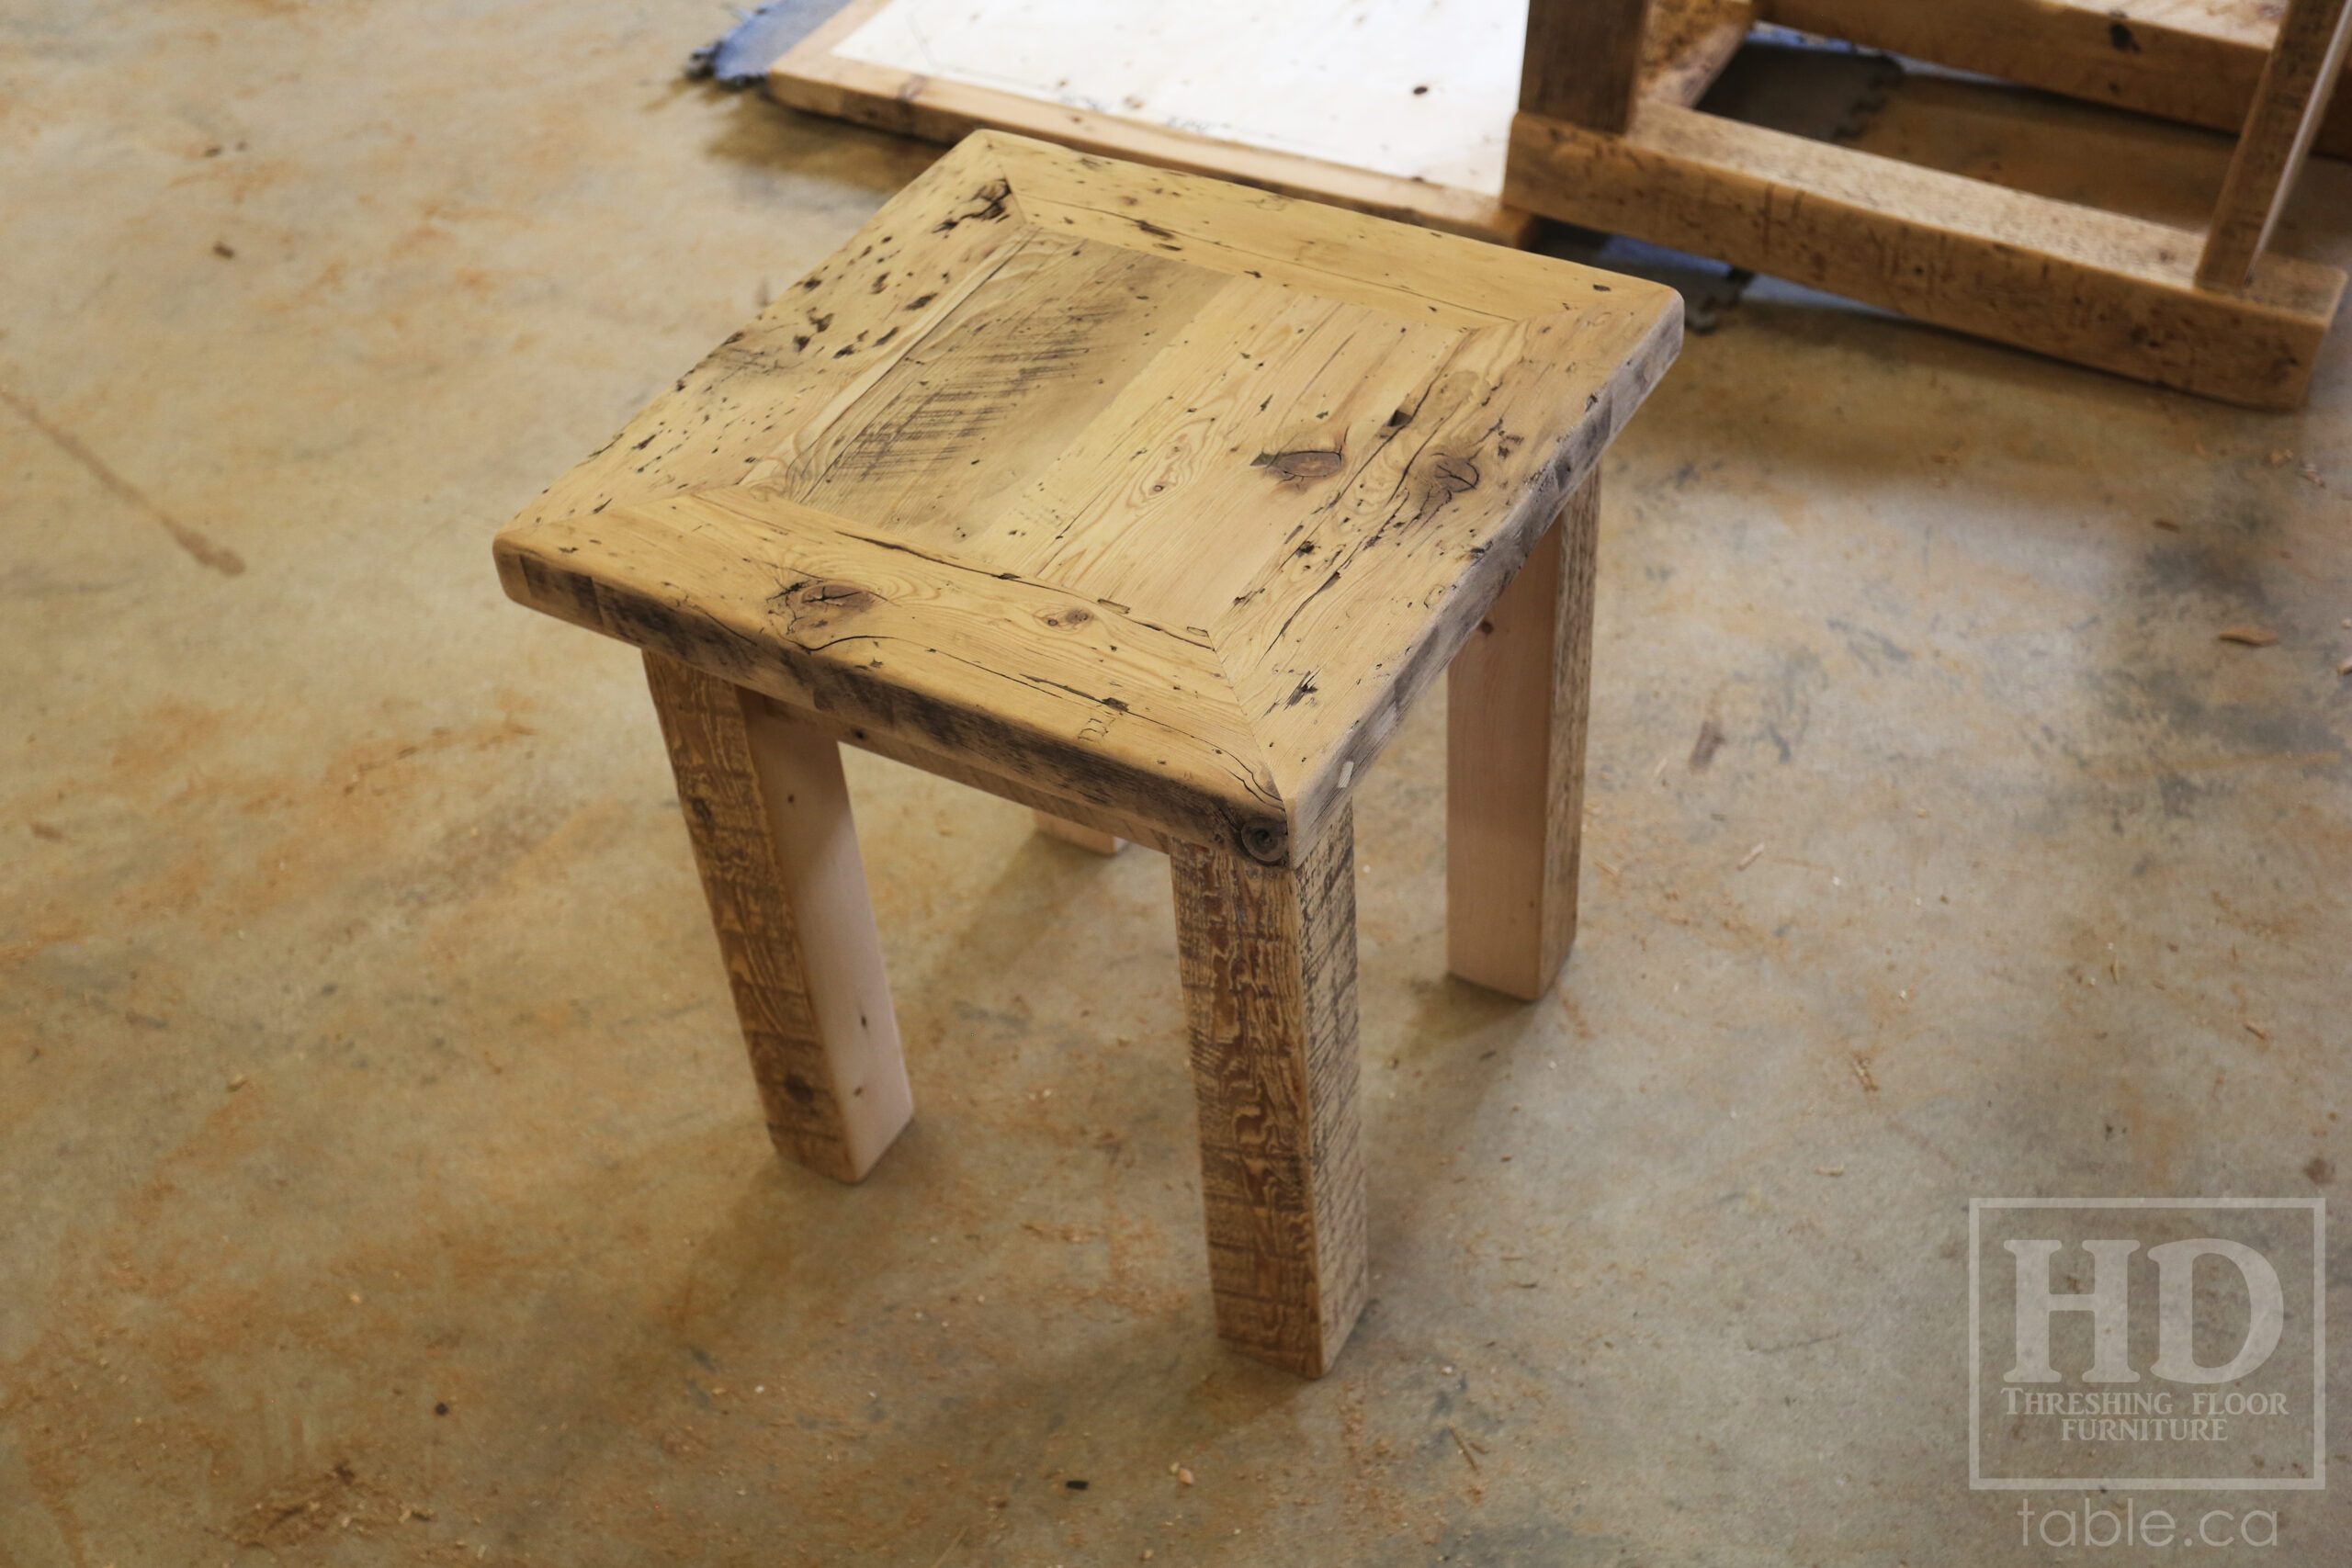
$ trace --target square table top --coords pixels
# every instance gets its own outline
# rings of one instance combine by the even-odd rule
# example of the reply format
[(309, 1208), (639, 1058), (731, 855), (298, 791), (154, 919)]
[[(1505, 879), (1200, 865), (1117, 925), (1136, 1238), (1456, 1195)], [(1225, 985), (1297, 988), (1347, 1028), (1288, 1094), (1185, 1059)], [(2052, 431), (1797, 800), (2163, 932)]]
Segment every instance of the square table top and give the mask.
[(514, 599), (752, 688), (857, 741), (1155, 825), (1169, 836), (1283, 863), (1345, 798), (1419, 693), (1442, 670), (1679, 348), (1680, 302), (1669, 288), (1549, 258), (991, 131), (970, 136), (498, 536), (501, 576)]

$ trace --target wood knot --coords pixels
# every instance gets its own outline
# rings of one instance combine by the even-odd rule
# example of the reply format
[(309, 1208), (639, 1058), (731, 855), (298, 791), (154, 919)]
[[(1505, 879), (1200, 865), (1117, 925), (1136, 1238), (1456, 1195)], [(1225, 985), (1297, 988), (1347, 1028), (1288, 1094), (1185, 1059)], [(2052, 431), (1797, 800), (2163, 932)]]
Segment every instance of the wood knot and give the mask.
[(809, 580), (782, 591), (770, 601), (773, 607), (788, 618), (788, 630), (797, 633), (822, 628), (862, 612), (876, 603), (876, 594), (858, 584), (842, 580)]
[(1095, 618), (1091, 611), (1082, 606), (1073, 605), (1038, 613), (1038, 617), (1045, 626), (1054, 628), (1082, 626)]
[(1431, 464), (1433, 489), (1442, 489), (1447, 500), (1477, 488), (1482, 479), (1475, 460), (1443, 456)]
[(1339, 473), (1343, 462), (1343, 454), (1338, 450), (1303, 449), (1278, 453), (1261, 453), (1253, 461), (1252, 466), (1269, 468), (1280, 480), (1311, 480), (1329, 478)]

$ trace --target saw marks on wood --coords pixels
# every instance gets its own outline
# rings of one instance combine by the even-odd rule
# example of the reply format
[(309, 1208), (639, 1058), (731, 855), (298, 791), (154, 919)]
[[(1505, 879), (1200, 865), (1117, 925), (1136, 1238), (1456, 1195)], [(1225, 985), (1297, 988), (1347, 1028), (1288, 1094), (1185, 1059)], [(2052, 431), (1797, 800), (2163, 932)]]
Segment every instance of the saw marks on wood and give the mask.
[(1220, 1336), (1246, 1353), (1310, 1378), (1324, 1374), (1363, 1307), (1368, 1282), (1357, 1063), (1355, 888), (1351, 812), (1340, 811), (1294, 868), (1266, 867), (1212, 850), (1184, 846), (1173, 855), (1174, 895), (1198, 1119), (1211, 1278)]

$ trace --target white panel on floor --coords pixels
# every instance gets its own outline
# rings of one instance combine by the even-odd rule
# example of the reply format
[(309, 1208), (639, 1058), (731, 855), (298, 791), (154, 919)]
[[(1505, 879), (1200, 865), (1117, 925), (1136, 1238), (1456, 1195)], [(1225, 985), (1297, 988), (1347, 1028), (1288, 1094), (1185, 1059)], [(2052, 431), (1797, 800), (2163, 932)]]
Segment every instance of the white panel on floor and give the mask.
[(1510, 117), (1517, 98), (1527, 0), (1193, 0), (1177, 5), (1121, 0), (894, 0), (834, 50), (850, 59), (1399, 176), (1498, 196)]

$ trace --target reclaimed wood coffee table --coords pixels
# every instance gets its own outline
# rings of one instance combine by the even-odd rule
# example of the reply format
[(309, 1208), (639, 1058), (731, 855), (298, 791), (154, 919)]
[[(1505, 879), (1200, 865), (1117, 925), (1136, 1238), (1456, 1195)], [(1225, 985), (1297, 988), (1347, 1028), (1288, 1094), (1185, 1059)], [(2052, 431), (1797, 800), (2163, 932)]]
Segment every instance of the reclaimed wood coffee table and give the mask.
[(1357, 1088), (1351, 795), (1412, 703), (1450, 663), (1449, 951), (1456, 974), (1528, 998), (1549, 989), (1573, 935), (1598, 466), (1604, 448), (1678, 351), (1680, 302), (1664, 288), (1429, 231), (989, 132), (973, 134), (498, 536), (497, 566), (516, 602), (641, 648), (773, 1139), (785, 1156), (843, 1180), (862, 1178), (909, 1119), (911, 1105), (838, 755), (844, 740), (1095, 830), (1164, 849), (1172, 863), (1217, 1327), (1237, 1349), (1309, 1376), (1326, 1371), (1362, 1305), (1367, 1271)]

